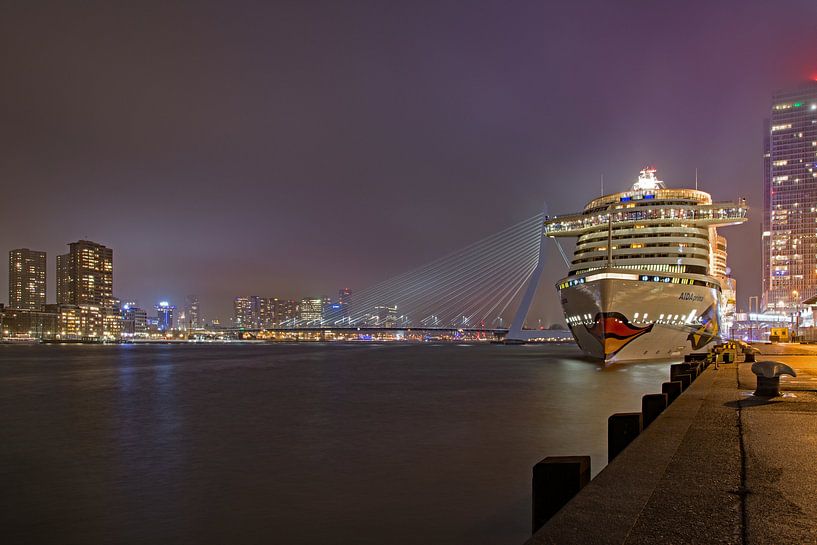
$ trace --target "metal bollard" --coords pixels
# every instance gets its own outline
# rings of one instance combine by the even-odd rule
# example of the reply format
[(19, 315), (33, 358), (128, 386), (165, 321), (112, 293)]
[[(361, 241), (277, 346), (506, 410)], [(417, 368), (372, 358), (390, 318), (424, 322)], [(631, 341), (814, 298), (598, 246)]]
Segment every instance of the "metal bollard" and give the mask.
[(676, 376), (679, 374), (688, 372), (691, 366), (687, 363), (679, 363), (677, 364), (670, 364), (670, 381), (676, 380)]
[(612, 415), (608, 419), (608, 463), (610, 462), (634, 440), (640, 433), (642, 429), (642, 413), (617, 413)]
[(558, 456), (547, 457), (533, 467), (532, 486), (532, 532), (535, 533), (585, 486), (590, 482), (591, 470), (591, 458), (587, 456)]
[(751, 368), (752, 372), (757, 376), (757, 388), (753, 395), (761, 397), (775, 397), (780, 396), (780, 377), (785, 374), (796, 377), (796, 372), (789, 366), (780, 362), (770, 361), (754, 362)]
[(673, 381), (662, 383), (662, 393), (667, 394), (667, 405), (671, 404), (673, 401), (679, 397), (683, 389), (683, 386), (679, 379), (678, 381)]
[(668, 402), (667, 394), (662, 393), (660, 394), (647, 394), (642, 397), (642, 424), (644, 430), (666, 409)]

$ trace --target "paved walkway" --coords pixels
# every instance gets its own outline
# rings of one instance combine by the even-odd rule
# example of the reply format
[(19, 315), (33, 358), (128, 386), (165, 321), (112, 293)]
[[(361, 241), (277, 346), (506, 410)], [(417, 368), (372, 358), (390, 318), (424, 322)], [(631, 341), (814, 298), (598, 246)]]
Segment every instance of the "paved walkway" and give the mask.
[[(817, 543), (817, 358), (813, 356), (773, 356), (774, 360), (786, 363), (798, 373), (797, 377), (782, 377), (781, 388), (785, 397), (764, 401), (754, 398), (744, 398), (740, 412), (746, 453), (746, 480), (748, 492), (746, 498), (748, 543)], [(753, 389), (756, 382), (749, 365), (739, 365), (740, 390), (744, 393)], [(760, 359), (772, 359), (770, 355)]]
[(756, 382), (748, 364), (734, 364), (708, 368), (690, 388), (541, 530), (528, 542), (532, 544), (599, 543), (623, 544), (682, 543), (817, 543), (817, 355), (801, 356), (763, 356), (787, 363), (799, 373), (797, 378), (784, 377), (781, 387), (786, 397), (769, 400), (752, 397)]

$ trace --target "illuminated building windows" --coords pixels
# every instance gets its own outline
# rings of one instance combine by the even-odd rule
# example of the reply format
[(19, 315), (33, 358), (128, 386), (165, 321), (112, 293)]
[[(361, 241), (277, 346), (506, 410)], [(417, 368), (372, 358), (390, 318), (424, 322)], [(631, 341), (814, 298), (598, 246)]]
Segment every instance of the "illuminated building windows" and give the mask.
[(41, 310), (46, 302), (46, 256), (45, 252), (30, 250), (26, 248), (11, 250), (9, 254), (9, 307), (16, 309)]

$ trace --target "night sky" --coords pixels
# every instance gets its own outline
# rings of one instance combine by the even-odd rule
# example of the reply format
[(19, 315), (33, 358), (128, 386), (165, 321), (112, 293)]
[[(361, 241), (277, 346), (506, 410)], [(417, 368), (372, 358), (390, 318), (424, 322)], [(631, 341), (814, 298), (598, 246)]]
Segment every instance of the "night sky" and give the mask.
[[(576, 211), (598, 194), (601, 173), (608, 191), (627, 190), (642, 166), (654, 163), (669, 187), (692, 186), (697, 166), (702, 188), (719, 200), (746, 196), (754, 210), (750, 224), (728, 229), (730, 263), (738, 281), (739, 307), (760, 289), (759, 235), (762, 199), (762, 124), (773, 90), (817, 76), (817, 3), (813, 0), (765, 1), (423, 2), (337, 1), (321, 2), (3, 2), (0, 17), (0, 175), (2, 185), (0, 256), (19, 246), (48, 251), (50, 301), (54, 300), (54, 255), (67, 251), (67, 243), (84, 237), (114, 248), (116, 296), (148, 306), (163, 298), (182, 305), (185, 294), (198, 293), (206, 317), (228, 318), (234, 296), (253, 294), (293, 298), (308, 295), (336, 295), (338, 287), (358, 289), (428, 261), (537, 213), (546, 199), (552, 214)], [(553, 285), (566, 269), (554, 250), (534, 317), (562, 321)], [(6, 265), (0, 267), (0, 300), (6, 300)]]

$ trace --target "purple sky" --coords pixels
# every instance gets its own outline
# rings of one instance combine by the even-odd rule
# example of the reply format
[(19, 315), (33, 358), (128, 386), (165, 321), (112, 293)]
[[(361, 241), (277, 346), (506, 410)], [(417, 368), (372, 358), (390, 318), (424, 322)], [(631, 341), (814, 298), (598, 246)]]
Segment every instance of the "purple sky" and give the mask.
[[(534, 214), (546, 198), (553, 214), (577, 210), (598, 193), (601, 172), (608, 190), (626, 190), (643, 164), (654, 163), (669, 186), (689, 186), (698, 167), (702, 187), (719, 200), (746, 196), (755, 208), (750, 224), (726, 230), (741, 305), (759, 290), (762, 126), (772, 91), (817, 75), (817, 3), (812, 0), (766, 1), (427, 2), (337, 1), (322, 2), (138, 2), (7, 2), (0, 18), (0, 180), (2, 184), (0, 252), (24, 246), (49, 252), (49, 300), (54, 300), (54, 256), (84, 237), (114, 247), (116, 295), (148, 306), (164, 298), (181, 304), (186, 293), (197, 293), (207, 316), (227, 318), (234, 295), (253, 294), (287, 297), (336, 294), (338, 286), (360, 288), (423, 263)], [(565, 269), (554, 250), (534, 318), (562, 320), (552, 285)], [(6, 266), (0, 274), (0, 300), (5, 300)]]

